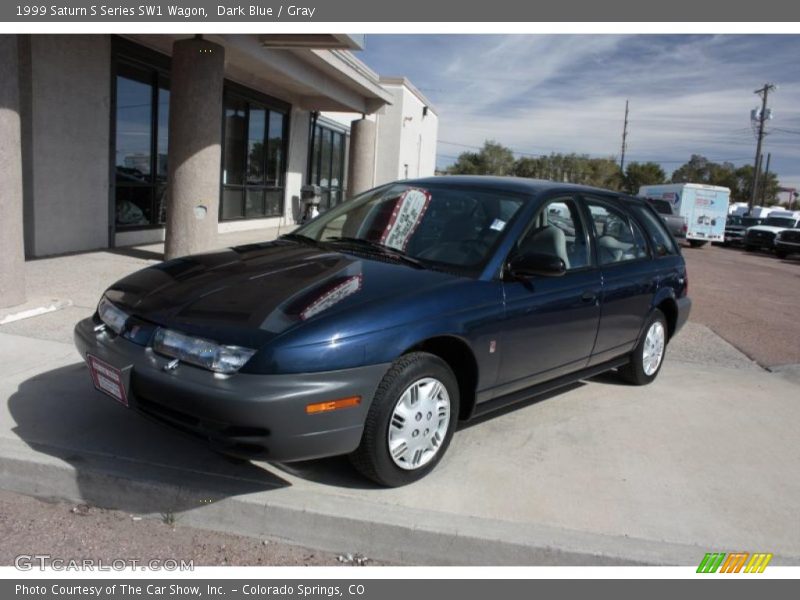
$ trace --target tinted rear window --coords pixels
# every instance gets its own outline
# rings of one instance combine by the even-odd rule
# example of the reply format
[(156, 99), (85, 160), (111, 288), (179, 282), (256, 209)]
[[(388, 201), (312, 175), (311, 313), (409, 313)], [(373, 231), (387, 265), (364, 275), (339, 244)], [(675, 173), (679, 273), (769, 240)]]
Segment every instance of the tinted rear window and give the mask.
[(657, 256), (673, 255), (678, 253), (678, 249), (674, 239), (670, 232), (667, 230), (662, 221), (648, 206), (632, 202), (627, 206), (635, 215), (646, 231)]

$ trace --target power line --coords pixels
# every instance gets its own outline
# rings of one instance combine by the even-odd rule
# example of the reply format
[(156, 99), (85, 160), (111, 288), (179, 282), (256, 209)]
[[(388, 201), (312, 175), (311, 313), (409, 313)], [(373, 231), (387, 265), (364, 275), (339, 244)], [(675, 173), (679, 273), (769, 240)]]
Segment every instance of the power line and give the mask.
[[(438, 143), (443, 144), (461, 147), (474, 150), (482, 150), (483, 146), (474, 145), (442, 140), (438, 140)], [(666, 164), (682, 164), (687, 162), (687, 160), (670, 160), (648, 157), (641, 160)], [(706, 158), (710, 162), (731, 162), (745, 160), (749, 160), (750, 157), (741, 157), (721, 158)], [(546, 154), (525, 152), (509, 148), (513, 154), (536, 158), (547, 155)], [(458, 159), (460, 156), (448, 155), (437, 153), (437, 156), (454, 159)], [(579, 156), (584, 155), (592, 157), (592, 153), (574, 152)], [(609, 158), (611, 156), (595, 154), (593, 155), (598, 158)], [(550, 150), (552, 153), (556, 150)]]

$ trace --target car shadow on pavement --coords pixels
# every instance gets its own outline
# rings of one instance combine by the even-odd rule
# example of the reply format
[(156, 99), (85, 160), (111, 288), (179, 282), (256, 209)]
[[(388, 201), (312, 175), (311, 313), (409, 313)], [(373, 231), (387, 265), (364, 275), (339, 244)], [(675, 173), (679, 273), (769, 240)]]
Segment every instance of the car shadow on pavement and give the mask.
[(378, 489), (387, 489), (361, 476), (350, 463), (346, 456), (336, 456), (328, 458), (289, 463), (273, 464), (271, 466), (297, 478), (323, 485), (344, 488), (369, 490)]
[[(244, 461), (232, 461), (212, 451), (201, 442), (149, 420), (96, 391), (91, 384), (85, 364), (78, 363), (36, 375), (22, 382), (7, 401), (12, 421), (4, 426), (34, 450), (67, 462), (74, 468), (74, 474), (64, 471), (57, 461), (43, 460), (21, 468), (26, 473), (23, 477), (34, 478), (38, 495), (59, 497), (59, 489), (72, 486), (64, 478), (74, 477), (80, 496), (87, 504), (137, 513), (173, 514), (229, 497), (274, 489), (290, 485), (286, 480), (259, 465)], [(47, 478), (59, 478), (57, 484)]]

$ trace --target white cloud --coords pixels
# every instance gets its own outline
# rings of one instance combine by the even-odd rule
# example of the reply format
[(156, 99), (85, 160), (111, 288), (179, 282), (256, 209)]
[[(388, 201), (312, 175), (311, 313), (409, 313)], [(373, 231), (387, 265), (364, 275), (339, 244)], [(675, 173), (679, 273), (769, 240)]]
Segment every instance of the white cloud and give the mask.
[[(660, 160), (669, 172), (695, 152), (713, 159), (737, 159), (736, 164), (750, 163), (756, 147), (748, 116), (759, 100), (752, 91), (768, 80), (781, 84), (769, 100), (775, 116), (769, 127), (800, 130), (800, 62), (800, 36), (708, 36), (512, 35), (504, 36), (416, 36), (403, 57), (393, 56), (392, 70), (401, 69), (430, 96), (440, 113), (440, 140), (478, 146), (490, 138), (518, 150), (539, 153), (558, 151), (585, 153), (607, 156), (619, 154), (625, 101), (629, 98), (631, 107), (628, 146), (630, 160)], [(773, 152), (773, 169), (780, 173), (783, 183), (800, 187), (797, 168), (800, 163), (800, 135), (776, 131), (766, 139), (765, 150)], [(446, 164), (465, 148), (441, 143), (439, 164)], [(387, 56), (395, 42), (402, 45), (406, 36), (392, 36), (380, 43)], [(386, 57), (375, 56), (379, 64)]]

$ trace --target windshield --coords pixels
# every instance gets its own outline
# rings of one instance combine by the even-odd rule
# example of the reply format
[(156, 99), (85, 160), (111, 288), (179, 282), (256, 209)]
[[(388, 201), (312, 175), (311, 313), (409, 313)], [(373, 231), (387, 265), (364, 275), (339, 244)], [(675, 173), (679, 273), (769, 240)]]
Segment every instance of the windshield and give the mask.
[(422, 188), (404, 184), (391, 184), (363, 194), (332, 209), (295, 231), (293, 235), (301, 235), (316, 241), (335, 245), (337, 250), (356, 252), (383, 252), (389, 257), (398, 255), (415, 260), (428, 267), (453, 268), (460, 271), (476, 272), (484, 266), (509, 223), (522, 205), (522, 197), (508, 193), (438, 185)]
[(768, 217), (763, 224), (767, 226), (773, 226), (778, 227), (791, 228), (795, 226), (796, 220), (792, 218), (788, 217)]
[(729, 216), (726, 221), (726, 225), (732, 226), (736, 226), (743, 225), (743, 218), (739, 216)]

